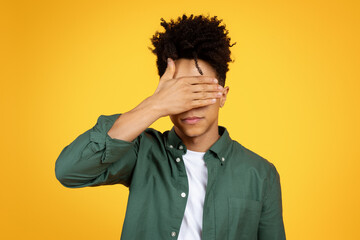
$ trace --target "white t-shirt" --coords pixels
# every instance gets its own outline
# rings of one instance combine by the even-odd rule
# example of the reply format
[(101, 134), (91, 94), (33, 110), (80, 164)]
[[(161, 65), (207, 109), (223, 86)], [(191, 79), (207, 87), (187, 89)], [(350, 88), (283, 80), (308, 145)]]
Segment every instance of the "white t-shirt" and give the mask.
[(187, 150), (186, 154), (183, 157), (188, 179), (189, 190), (188, 197), (186, 205), (184, 217), (182, 221), (179, 233), (178, 240), (201, 240), (202, 227), (203, 209), (204, 202), (208, 175), (206, 166), (203, 157), (205, 154), (205, 152), (198, 152)]

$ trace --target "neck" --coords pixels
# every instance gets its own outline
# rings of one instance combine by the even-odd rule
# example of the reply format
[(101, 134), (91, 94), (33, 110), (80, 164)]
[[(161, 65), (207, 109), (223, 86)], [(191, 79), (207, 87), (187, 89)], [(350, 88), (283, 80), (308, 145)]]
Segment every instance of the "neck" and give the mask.
[(219, 133), (218, 132), (218, 128), (217, 121), (215, 125), (214, 123), (206, 132), (201, 135), (195, 136), (187, 136), (183, 133), (177, 128), (175, 126), (175, 131), (177, 134), (181, 139), (185, 145), (188, 150), (199, 152), (206, 152), (220, 137)]

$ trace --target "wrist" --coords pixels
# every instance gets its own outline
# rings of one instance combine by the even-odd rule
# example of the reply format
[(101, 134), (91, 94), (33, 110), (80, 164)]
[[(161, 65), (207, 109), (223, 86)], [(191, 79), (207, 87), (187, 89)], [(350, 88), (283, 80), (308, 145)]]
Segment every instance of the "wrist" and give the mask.
[(151, 108), (151, 113), (158, 118), (164, 117), (167, 116), (165, 109), (163, 107), (161, 100), (158, 99), (156, 95), (153, 95), (145, 99), (146, 104), (147, 102), (147, 106), (150, 110)]
[(140, 110), (145, 111), (147, 115), (151, 115), (154, 120), (155, 122), (155, 120), (164, 116), (164, 112), (162, 107), (161, 106), (160, 101), (156, 98), (158, 97), (151, 96), (146, 98), (137, 106), (137, 107), (133, 109), (133, 111), (137, 111)]

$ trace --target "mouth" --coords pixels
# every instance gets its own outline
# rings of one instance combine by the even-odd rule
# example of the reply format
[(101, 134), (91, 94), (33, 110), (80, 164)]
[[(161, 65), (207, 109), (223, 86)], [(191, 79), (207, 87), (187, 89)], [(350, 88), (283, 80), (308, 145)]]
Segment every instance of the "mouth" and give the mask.
[(186, 117), (188, 118), (181, 119), (181, 121), (187, 124), (195, 124), (204, 118), (200, 117)]

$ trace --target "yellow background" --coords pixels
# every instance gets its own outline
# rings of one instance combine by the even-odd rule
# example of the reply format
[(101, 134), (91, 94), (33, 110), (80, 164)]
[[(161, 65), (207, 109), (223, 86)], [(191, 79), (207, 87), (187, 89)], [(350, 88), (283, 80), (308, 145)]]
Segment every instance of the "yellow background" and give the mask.
[[(359, 222), (359, 174), (360, 159), (359, 134), (359, 65), (359, 30), (360, 10), (358, 1), (331, 0), (219, 1), (65, 1), (2, 1), (0, 5), (1, 39), (0, 53), (1, 65), (1, 216), (0, 239), (60, 239), (119, 240), (126, 208), (128, 189), (120, 185), (75, 189), (67, 189), (56, 180), (54, 170), (55, 162), (62, 149), (82, 133), (95, 125), (98, 116), (128, 111), (154, 92), (159, 78), (155, 63), (156, 58), (149, 50), (151, 36), (158, 30), (162, 30), (160, 18), (168, 20), (184, 13), (217, 15), (227, 26), (232, 42), (238, 42), (231, 50), (235, 62), (230, 64), (226, 85), (230, 87), (227, 103), (220, 113), (220, 124), (227, 127), (232, 138), (275, 164), (280, 174), (283, 194), (283, 211), (286, 234), (290, 240), (335, 239), (360, 239)], [(168, 118), (161, 118), (151, 126), (162, 132), (173, 126)]]

